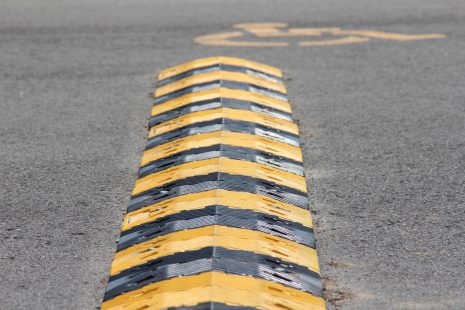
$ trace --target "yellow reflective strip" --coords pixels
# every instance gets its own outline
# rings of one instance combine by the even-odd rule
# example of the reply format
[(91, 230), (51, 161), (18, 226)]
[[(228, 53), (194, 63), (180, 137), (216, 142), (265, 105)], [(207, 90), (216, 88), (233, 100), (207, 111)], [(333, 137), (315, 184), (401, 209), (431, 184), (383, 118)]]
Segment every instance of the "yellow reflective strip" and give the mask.
[(257, 231), (224, 226), (214, 225), (199, 228), (179, 231), (157, 237), (153, 239), (130, 247), (116, 253), (111, 269), (111, 275), (114, 275), (122, 271), (145, 263), (151, 260), (180, 252), (197, 250), (202, 248), (218, 246), (229, 249), (247, 251), (279, 258), (285, 261), (292, 262), (306, 267), (316, 272), (319, 272), (319, 268), (317, 256), (315, 249), (282, 238)]
[(167, 157), (180, 152), (197, 148), (210, 146), (218, 144), (223, 144), (254, 149), (302, 162), (302, 154), (300, 148), (291, 145), (266, 138), (254, 135), (225, 131), (217, 131), (189, 136), (157, 146), (146, 151), (143, 154), (141, 162), (141, 167), (152, 161)]
[(217, 71), (207, 73), (191, 76), (185, 78), (168, 84), (157, 88), (155, 92), (155, 96), (159, 97), (184, 88), (203, 83), (212, 82), (218, 80), (226, 80), (251, 84), (276, 91), (285, 94), (287, 93), (286, 88), (283, 84), (278, 83), (258, 77), (252, 76), (239, 72)]
[(210, 173), (218, 172), (246, 176), (263, 180), (296, 189), (302, 192), (306, 192), (306, 182), (304, 177), (285, 171), (281, 170), (265, 165), (248, 161), (232, 159), (223, 157), (209, 159), (189, 162), (168, 168), (159, 172), (153, 173), (141, 178), (137, 179), (132, 195), (136, 195), (153, 188), (162, 186), (172, 182), (190, 177), (206, 175)]
[(158, 76), (158, 80), (166, 79), (190, 70), (206, 67), (218, 64), (222, 64), (243, 67), (266, 73), (272, 75), (279, 77), (282, 77), (282, 72), (280, 69), (270, 66), (247, 60), (236, 58), (218, 56), (220, 57), (213, 57), (195, 60), (190, 62), (185, 63), (181, 65), (169, 68), (160, 72)]
[(325, 310), (324, 299), (305, 292), (276, 283), (248, 276), (228, 274), (214, 271), (190, 276), (178, 277), (163, 281), (150, 284), (139, 289), (118, 296), (103, 303), (102, 310), (130, 310), (153, 309), (165, 309), (173, 307), (192, 306), (208, 302), (217, 302), (234, 306), (253, 307), (258, 309), (281, 310)]
[(216, 119), (225, 118), (235, 120), (255, 123), (272, 128), (288, 132), (298, 136), (298, 126), (292, 122), (252, 111), (226, 108), (218, 108), (216, 109), (195, 112), (175, 118), (150, 128), (148, 135), (149, 138), (151, 138), (164, 133), (169, 132), (182, 127), (201, 122), (210, 121)]
[(122, 228), (123, 231), (128, 230), (136, 226), (140, 225), (183, 211), (201, 209), (208, 206), (217, 205), (225, 206), (230, 208), (245, 209), (252, 210), (257, 212), (276, 216), (282, 219), (299, 223), (307, 227), (312, 228), (312, 219), (310, 211), (271, 198), (266, 196), (244, 192), (229, 191), (221, 189), (189, 194), (164, 200), (158, 203), (127, 213), (123, 221)]
[(219, 98), (226, 98), (253, 102), (289, 113), (291, 113), (291, 108), (288, 102), (277, 99), (267, 96), (242, 90), (222, 88), (217, 88), (210, 90), (202, 91), (188, 94), (181, 97), (158, 104), (153, 106), (151, 114), (153, 116), (164, 113), (171, 110), (193, 103), (201, 101)]

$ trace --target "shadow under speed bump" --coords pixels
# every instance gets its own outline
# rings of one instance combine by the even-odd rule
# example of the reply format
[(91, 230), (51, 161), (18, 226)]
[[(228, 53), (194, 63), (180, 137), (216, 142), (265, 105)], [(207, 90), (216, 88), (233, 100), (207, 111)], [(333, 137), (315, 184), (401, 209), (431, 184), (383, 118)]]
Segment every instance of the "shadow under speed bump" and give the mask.
[(143, 155), (139, 173), (124, 221), (103, 302), (102, 309), (136, 310), (141, 309), (226, 309), (325, 310), (319, 268), (300, 147), (298, 127), (293, 120), (281, 70), (251, 61), (226, 57), (212, 57), (194, 61), (162, 71), (159, 76), (154, 106), (149, 124), (148, 142)]

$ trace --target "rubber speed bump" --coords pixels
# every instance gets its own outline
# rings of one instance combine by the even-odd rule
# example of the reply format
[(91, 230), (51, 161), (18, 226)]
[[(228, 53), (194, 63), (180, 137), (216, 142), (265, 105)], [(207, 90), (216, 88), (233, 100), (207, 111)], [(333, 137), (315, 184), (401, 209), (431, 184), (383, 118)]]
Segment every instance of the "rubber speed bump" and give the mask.
[(279, 69), (246, 60), (226, 57), (214, 57), (194, 61), (160, 72), (150, 121), (147, 146), (142, 157), (141, 166), (124, 221), (103, 302), (102, 309), (230, 309), (321, 310), (325, 309), (310, 211), (300, 149), (298, 128), (293, 120), (285, 86)]

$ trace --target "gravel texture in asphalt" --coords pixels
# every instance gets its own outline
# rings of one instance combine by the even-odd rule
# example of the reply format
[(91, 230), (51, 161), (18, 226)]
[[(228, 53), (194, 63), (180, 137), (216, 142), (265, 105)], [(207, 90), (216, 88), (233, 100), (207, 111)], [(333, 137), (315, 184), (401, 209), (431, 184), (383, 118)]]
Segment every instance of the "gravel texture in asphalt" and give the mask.
[[(0, 196), (1, 210), (0, 233), (0, 297), (2, 309), (94, 309), (100, 305), (122, 220), (134, 182), (145, 138), (155, 74), (162, 69), (197, 58), (218, 55), (242, 57), (279, 67), (285, 71), (288, 89), (300, 127), (307, 175), (315, 218), (317, 243), (329, 309), (464, 309), (465, 205), (464, 177), (465, 173), (465, 1), (401, 0), (383, 1), (361, 0), (344, 1), (270, 0), (90, 1), (3, 1), (0, 5)], [(439, 33), (447, 35), (446, 39), (402, 42), (379, 40), (349, 45), (300, 47), (296, 38), (280, 39), (289, 43), (288, 47), (221, 47), (198, 45), (192, 41), (196, 36), (231, 31), (233, 24), (243, 22), (284, 22), (295, 28), (318, 27), (336, 27), (406, 33)]]

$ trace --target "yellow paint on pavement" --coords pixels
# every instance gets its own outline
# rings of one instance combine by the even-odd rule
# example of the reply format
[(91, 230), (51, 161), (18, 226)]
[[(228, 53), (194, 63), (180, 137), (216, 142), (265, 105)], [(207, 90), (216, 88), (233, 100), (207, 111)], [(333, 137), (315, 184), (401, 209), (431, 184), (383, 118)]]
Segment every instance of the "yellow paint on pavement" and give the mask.
[[(412, 41), (442, 39), (447, 37), (446, 35), (434, 33), (420, 34), (411, 34), (395, 33), (371, 30), (344, 30), (338, 27), (314, 28), (288, 28), (287, 23), (243, 23), (232, 26), (243, 31), (238, 31), (207, 35), (195, 38), (194, 41), (200, 44), (219, 46), (239, 46), (258, 47), (277, 46), (290, 46), (286, 41), (251, 41), (246, 39), (248, 34), (256, 38), (262, 38), (285, 39), (291, 37), (302, 37), (303, 39), (297, 43), (300, 46), (323, 46), (340, 45), (367, 42), (374, 39), (403, 42), (408, 41)], [(320, 39), (315, 39), (309, 40), (304, 37), (319, 37)], [(321, 40), (324, 35), (330, 37)]]
[(369, 41), (369, 38), (358, 37), (354, 36), (349, 36), (342, 38), (338, 39), (324, 40), (304, 41), (299, 42), (300, 47), (301, 46), (322, 46), (339, 45), (346, 44), (361, 43)]
[(197, 43), (203, 45), (223, 46), (246, 47), (277, 47), (288, 46), (288, 42), (270, 42), (248, 41), (234, 41), (230, 39), (241, 37), (244, 35), (242, 32), (226, 32), (228, 33), (223, 33), (207, 35), (197, 37), (193, 40)]

